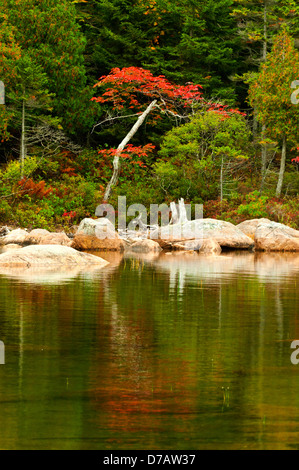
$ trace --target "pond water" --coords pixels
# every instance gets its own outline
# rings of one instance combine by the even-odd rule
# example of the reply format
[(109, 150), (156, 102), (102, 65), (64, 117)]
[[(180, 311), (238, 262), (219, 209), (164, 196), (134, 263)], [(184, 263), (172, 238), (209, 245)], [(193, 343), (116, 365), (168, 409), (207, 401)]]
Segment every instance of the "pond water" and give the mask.
[(0, 272), (0, 339), (5, 343), (6, 363), (0, 366), (0, 449), (173, 449), (299, 449), (299, 367), (291, 363), (291, 341), (299, 338), (299, 256), (292, 254), (225, 253), (217, 257), (183, 254), (125, 257), (113, 254), (100, 254), (111, 262), (108, 267), (100, 269), (50, 271), (36, 270), (9, 270)]

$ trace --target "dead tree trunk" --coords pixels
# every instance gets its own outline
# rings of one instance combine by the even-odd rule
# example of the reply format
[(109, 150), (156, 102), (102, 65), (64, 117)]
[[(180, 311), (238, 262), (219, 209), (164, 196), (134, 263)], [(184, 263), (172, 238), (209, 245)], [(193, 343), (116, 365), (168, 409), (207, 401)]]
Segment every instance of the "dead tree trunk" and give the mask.
[[(263, 63), (266, 62), (267, 57), (268, 41), (268, 4), (266, 0), (264, 3), (264, 35), (263, 42), (262, 59)], [(264, 186), (266, 176), (267, 162), (267, 145), (263, 143), (262, 145), (261, 154), (262, 158), (261, 165), (261, 181), (260, 192), (262, 193)], [(264, 140), (266, 137), (267, 129), (265, 124), (262, 125), (261, 139)]]
[(222, 208), (223, 196), (223, 181), (224, 165), (223, 157), (222, 155), (221, 161), (220, 178), (220, 200), (221, 206)]
[(24, 176), (24, 165), (26, 154), (26, 148), (25, 129), (25, 101), (23, 98), (22, 107), (22, 120), (21, 139), (20, 157), (21, 163), (21, 180)]
[(182, 197), (179, 201), (178, 207), (174, 202), (170, 202), (170, 208), (172, 215), (172, 217), (170, 223), (172, 225), (180, 223), (181, 224), (188, 222), (188, 219), (185, 205), (184, 200)]
[(286, 160), (286, 149), (287, 143), (286, 136), (284, 136), (283, 139), (282, 148), (281, 159), (279, 176), (276, 191), (276, 197), (280, 197), (281, 195), (282, 188), (285, 170)]
[[(263, 192), (266, 175), (267, 167), (267, 145), (264, 143), (263, 142), (261, 151), (262, 159), (261, 164), (262, 162), (261, 169), (261, 178), (260, 193), (262, 193)], [(266, 132), (267, 130), (265, 125), (263, 123), (261, 137), (263, 141), (266, 137)]]
[(113, 162), (113, 173), (111, 179), (108, 184), (104, 196), (104, 201), (107, 202), (111, 195), (112, 188), (117, 184), (120, 172), (120, 155), (123, 150), (128, 143), (135, 134), (139, 128), (143, 123), (147, 116), (152, 110), (155, 106), (158, 100), (154, 100), (140, 116), (134, 125), (118, 147)]

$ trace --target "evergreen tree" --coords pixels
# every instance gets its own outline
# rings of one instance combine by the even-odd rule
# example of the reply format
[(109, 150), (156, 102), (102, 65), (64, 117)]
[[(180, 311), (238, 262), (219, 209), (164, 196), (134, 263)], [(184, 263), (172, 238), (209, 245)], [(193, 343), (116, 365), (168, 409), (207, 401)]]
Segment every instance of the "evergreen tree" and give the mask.
[(295, 36), (299, 36), (299, 6), (296, 0), (234, 0), (234, 4), (232, 10), (232, 15), (238, 20), (238, 30), (244, 46), (244, 57), (249, 65), (258, 65), (261, 61), (265, 61), (267, 53), (270, 49), (274, 38), (279, 31), (282, 25), (287, 26), (290, 33)]
[[(7, 95), (14, 105), (16, 119), (15, 127), (21, 127), (20, 150), (21, 172), (21, 177), (23, 177), (24, 166), (24, 162), (27, 155), (27, 150), (26, 133), (30, 123), (34, 128), (37, 123), (38, 115), (43, 114), (38, 117), (51, 122), (51, 115), (47, 116), (43, 113), (50, 111), (50, 108), (52, 96), (48, 93), (47, 86), (47, 76), (43, 71), (41, 66), (36, 64), (26, 52), (22, 52), (21, 56), (17, 62), (16, 67), (16, 80), (14, 85)], [(30, 114), (27, 116), (27, 108), (30, 108)]]
[(232, 0), (165, 0), (152, 0), (148, 1), (136, 0), (93, 0), (78, 6), (88, 17), (83, 27), (88, 40), (87, 53), (88, 69), (91, 74), (96, 74), (95, 78), (108, 73), (112, 68), (133, 66), (144, 67), (151, 70), (155, 75), (163, 74), (173, 82), (183, 84), (190, 81), (203, 84), (205, 94), (234, 101), (236, 84), (230, 78), (239, 71), (238, 52), (241, 48), (237, 33), (236, 20), (230, 15)]
[(146, 14), (146, 7), (138, 0), (92, 0), (87, 3), (78, 4), (78, 8), (85, 19), (82, 28), (87, 38), (87, 46), (85, 54), (89, 76), (93, 83), (101, 76), (110, 72), (111, 69), (117, 67), (140, 66), (148, 53), (155, 30), (150, 18)]
[(220, 0), (216, 2), (212, 0), (177, 0), (173, 1), (157, 0), (157, 13), (160, 17), (155, 21), (157, 30), (157, 44), (152, 53), (153, 57), (154, 67), (160, 64), (160, 72), (178, 82), (192, 81), (202, 83), (206, 95), (232, 102), (235, 100), (235, 85), (230, 78), (239, 70), (238, 53), (240, 46), (235, 20), (230, 15), (231, 0)]
[(67, 0), (62, 0), (58, 3), (54, 0), (24, 0), (20, 1), (10, 0), (3, 0), (0, 11), (7, 16), (7, 20), (10, 24), (15, 26), (16, 39), (22, 48), (35, 64), (42, 67), (42, 71), (46, 74), (49, 92), (56, 94), (53, 104), (53, 113), (61, 117), (66, 131), (73, 132), (92, 123), (89, 116), (91, 92), (86, 91), (86, 80), (83, 55), (85, 44), (85, 40), (76, 22), (76, 14), (75, 7)]

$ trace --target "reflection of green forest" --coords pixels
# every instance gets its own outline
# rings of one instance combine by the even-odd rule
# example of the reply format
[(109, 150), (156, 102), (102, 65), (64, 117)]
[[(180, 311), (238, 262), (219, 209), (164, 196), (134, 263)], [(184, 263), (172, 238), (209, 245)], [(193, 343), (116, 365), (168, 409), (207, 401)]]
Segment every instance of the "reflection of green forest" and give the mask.
[[(132, 448), (183, 449), (208, 448), (276, 448), (299, 447), (298, 416), (298, 369), (290, 363), (290, 339), (299, 338), (299, 296), (297, 292), (298, 270), (279, 275), (274, 271), (266, 277), (262, 273), (270, 259), (266, 257), (260, 259), (248, 254), (247, 265), (255, 267), (255, 272), (240, 267), (243, 258), (232, 257), (182, 262), (181, 274), (177, 271), (175, 261), (161, 258), (148, 262), (136, 259), (126, 259), (115, 269), (102, 270), (93, 276), (83, 275), (52, 284), (47, 284), (0, 276), (0, 339), (6, 343), (6, 365), (0, 367), (0, 384), (1, 448)], [(227, 268), (222, 275), (216, 273), (224, 259)]]

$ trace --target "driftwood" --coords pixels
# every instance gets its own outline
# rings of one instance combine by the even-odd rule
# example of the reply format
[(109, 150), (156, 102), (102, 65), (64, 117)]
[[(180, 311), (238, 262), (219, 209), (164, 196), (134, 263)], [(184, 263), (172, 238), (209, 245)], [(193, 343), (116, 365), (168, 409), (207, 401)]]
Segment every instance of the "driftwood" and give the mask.
[[(128, 229), (124, 230), (118, 230), (119, 236), (123, 239), (127, 239), (132, 238), (137, 236), (143, 238), (151, 238), (151, 234), (158, 234), (159, 229), (158, 225), (149, 225), (145, 224), (142, 220), (142, 214), (138, 214), (140, 215), (134, 219), (130, 223), (130, 225), (136, 227), (138, 226), (139, 230), (132, 230)], [(171, 202), (170, 205), (171, 214), (172, 214), (170, 222), (168, 225), (181, 224), (188, 222), (187, 213), (183, 197), (181, 198), (178, 204)]]
[(184, 200), (182, 197), (179, 201), (178, 205), (177, 206), (175, 202), (170, 202), (170, 208), (172, 213), (172, 217), (170, 223), (170, 225), (178, 224), (179, 223), (183, 224), (187, 222), (188, 222), (187, 214), (185, 206)]

